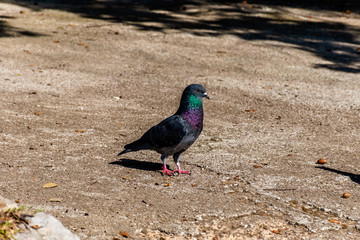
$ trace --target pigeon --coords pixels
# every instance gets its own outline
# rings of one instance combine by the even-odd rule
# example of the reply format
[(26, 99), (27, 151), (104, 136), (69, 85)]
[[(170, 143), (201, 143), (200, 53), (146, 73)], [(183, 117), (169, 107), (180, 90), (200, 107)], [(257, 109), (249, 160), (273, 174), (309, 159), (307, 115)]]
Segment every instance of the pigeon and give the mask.
[[(175, 114), (165, 119), (145, 132), (142, 137), (135, 141), (124, 146), (125, 150), (119, 153), (118, 156), (130, 152), (142, 150), (153, 150), (161, 154), (161, 158), (163, 165), (163, 175), (167, 175), (171, 176), (175, 173), (182, 174), (191, 174), (191, 171), (186, 171), (181, 169), (179, 161), (182, 154), (185, 151), (194, 143), (199, 136), (203, 128), (203, 106), (202, 101), (203, 97), (210, 99), (202, 85), (198, 84), (191, 84), (184, 89), (181, 99), (179, 108)], [(172, 171), (167, 168), (166, 161), (169, 156), (172, 156), (177, 166), (177, 170)]]

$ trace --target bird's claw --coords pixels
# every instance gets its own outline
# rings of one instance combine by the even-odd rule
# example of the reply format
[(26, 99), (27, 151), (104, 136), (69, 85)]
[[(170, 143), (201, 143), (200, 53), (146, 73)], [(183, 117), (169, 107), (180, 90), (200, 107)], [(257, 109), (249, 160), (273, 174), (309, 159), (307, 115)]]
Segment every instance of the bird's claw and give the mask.
[(163, 173), (163, 175), (167, 174), (169, 176), (173, 176), (174, 172), (175, 171), (172, 171), (166, 168), (162, 167), (163, 171), (162, 175)]
[(176, 171), (179, 175), (182, 174), (186, 174), (191, 175), (191, 171), (189, 171), (178, 169), (179, 170), (174, 170), (174, 174)]

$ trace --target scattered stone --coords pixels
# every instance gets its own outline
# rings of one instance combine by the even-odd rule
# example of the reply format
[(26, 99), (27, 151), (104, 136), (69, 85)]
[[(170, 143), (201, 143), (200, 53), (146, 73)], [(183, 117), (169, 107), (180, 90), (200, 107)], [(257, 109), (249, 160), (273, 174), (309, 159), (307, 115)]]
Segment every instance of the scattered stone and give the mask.
[[(60, 221), (51, 215), (47, 214), (43, 212), (39, 212), (34, 215), (26, 214), (20, 214), (26, 221), (22, 221), (22, 223), (17, 223), (20, 232), (17, 233), (10, 239), (25, 240), (79, 240), (81, 239), (77, 236), (64, 227)], [(9, 209), (17, 209), (20, 207), (15, 202), (0, 196), (0, 211), (5, 211)]]
[(78, 236), (72, 233), (62, 225), (60, 221), (51, 215), (47, 214), (43, 212), (39, 212), (32, 216), (27, 216), (26, 219), (29, 223), (29, 226), (37, 226), (30, 228), (27, 226), (22, 225), (20, 232), (14, 235), (14, 239), (21, 240), (65, 240), (63, 239), (70, 240), (81, 240)]

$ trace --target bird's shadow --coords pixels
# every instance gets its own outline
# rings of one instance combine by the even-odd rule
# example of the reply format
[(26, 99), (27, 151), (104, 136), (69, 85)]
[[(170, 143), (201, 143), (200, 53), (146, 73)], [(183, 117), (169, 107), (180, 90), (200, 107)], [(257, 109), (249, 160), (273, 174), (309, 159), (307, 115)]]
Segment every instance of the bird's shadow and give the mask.
[(137, 160), (133, 159), (123, 158), (122, 159), (115, 161), (109, 163), (109, 164), (122, 166), (128, 168), (136, 169), (140, 170), (153, 171), (158, 171), (162, 169), (163, 164), (159, 163), (150, 162)]
[(354, 182), (358, 184), (360, 184), (360, 176), (359, 174), (355, 174), (339, 170), (327, 167), (321, 166), (316, 166), (318, 167), (314, 167), (317, 168), (322, 169), (328, 171), (343, 175), (343, 176), (347, 176)]

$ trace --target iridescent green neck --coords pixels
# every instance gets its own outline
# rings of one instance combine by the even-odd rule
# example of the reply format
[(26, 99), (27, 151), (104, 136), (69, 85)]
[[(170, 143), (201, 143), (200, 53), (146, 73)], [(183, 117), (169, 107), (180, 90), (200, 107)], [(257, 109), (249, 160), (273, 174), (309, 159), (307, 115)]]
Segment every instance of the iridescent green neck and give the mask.
[(193, 95), (189, 95), (187, 99), (188, 104), (188, 108), (191, 109), (195, 109), (202, 108), (202, 101), (197, 98), (197, 97)]

